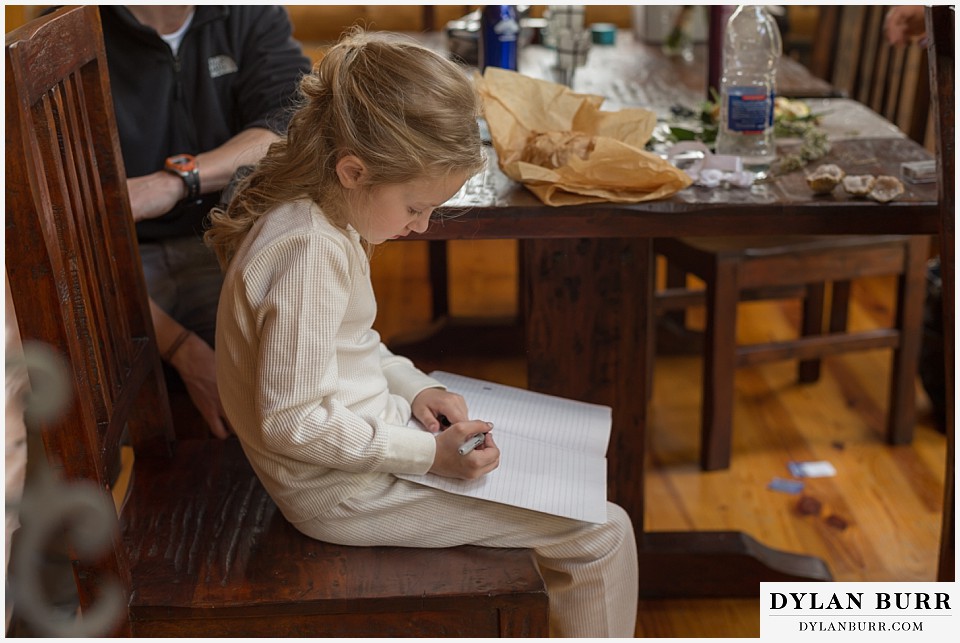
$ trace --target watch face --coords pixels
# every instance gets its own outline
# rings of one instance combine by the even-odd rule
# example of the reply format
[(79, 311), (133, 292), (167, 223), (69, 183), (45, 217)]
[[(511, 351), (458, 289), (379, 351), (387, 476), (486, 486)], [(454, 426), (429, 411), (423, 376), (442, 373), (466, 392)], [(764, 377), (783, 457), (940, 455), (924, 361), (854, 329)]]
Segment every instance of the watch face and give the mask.
[(170, 169), (177, 172), (193, 172), (196, 168), (196, 163), (194, 155), (182, 154), (169, 157), (166, 160), (166, 166)]
[(200, 203), (201, 189), (198, 165), (194, 156), (187, 154), (180, 154), (169, 157), (165, 160), (164, 169), (168, 172), (175, 174), (183, 181), (187, 189), (187, 194), (185, 200)]

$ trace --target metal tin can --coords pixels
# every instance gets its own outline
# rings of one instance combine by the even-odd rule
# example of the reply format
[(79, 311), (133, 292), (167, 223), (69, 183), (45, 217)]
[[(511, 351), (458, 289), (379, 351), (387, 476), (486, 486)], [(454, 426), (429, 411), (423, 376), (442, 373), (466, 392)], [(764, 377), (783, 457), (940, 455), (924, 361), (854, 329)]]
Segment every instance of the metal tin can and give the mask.
[(518, 48), (517, 43), (520, 30), (516, 8), (511, 5), (488, 5), (483, 8), (481, 22), (481, 69), (491, 66), (513, 70), (517, 70), (517, 62)]

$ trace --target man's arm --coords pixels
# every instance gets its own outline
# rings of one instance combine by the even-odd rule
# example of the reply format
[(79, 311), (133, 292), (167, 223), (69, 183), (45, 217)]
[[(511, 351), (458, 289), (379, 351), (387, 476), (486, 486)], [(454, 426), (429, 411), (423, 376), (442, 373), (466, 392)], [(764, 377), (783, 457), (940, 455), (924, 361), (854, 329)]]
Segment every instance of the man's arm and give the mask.
[(215, 436), (224, 440), (230, 435), (231, 431), (223, 410), (216, 382), (216, 369), (214, 351), (204, 340), (181, 325), (150, 299), (149, 303), (159, 351), (163, 359), (176, 369), (185, 383), (188, 393)]
[[(200, 179), (201, 194), (219, 191), (227, 185), (238, 167), (255, 164), (265, 153), (270, 144), (280, 138), (277, 134), (268, 129), (257, 127), (252, 127), (241, 132), (220, 146), (196, 156)], [(186, 184), (177, 176), (162, 169), (147, 175), (128, 179), (128, 188), (134, 222), (161, 216), (167, 213), (181, 200), (187, 196)]]

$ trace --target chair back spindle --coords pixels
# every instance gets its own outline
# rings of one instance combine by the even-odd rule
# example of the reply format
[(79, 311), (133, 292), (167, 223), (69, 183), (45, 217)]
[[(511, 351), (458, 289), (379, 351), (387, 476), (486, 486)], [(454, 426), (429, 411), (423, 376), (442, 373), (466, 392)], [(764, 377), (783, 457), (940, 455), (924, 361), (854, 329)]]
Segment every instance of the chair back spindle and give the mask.
[(888, 43), (884, 34), (884, 20), (889, 7), (876, 5), (821, 6), (821, 24), (823, 28), (813, 53), (812, 71), (831, 82), (837, 94), (857, 100), (894, 123), (912, 139), (923, 145), (930, 114), (930, 89), (926, 72), (926, 50), (921, 46), (895, 47)]

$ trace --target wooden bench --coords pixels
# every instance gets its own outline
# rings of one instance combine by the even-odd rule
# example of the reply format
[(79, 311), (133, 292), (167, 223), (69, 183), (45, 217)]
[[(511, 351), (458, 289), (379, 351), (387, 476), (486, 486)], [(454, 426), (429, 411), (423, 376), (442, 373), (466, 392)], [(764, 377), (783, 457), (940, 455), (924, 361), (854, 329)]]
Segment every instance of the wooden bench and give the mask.
[(548, 596), (531, 551), (469, 547), (438, 549), (341, 547), (309, 539), (285, 521), (256, 478), (236, 440), (176, 440), (158, 351), (151, 323), (115, 123), (97, 7), (76, 5), (33, 21), (6, 35), (7, 265), (21, 336), (53, 346), (68, 361), (74, 396), (63, 416), (43, 426), (46, 451), (68, 482), (93, 481), (108, 499), (122, 444), (128, 434), (135, 456), (129, 487), (109, 549), (97, 559), (73, 554), (81, 610), (94, 610), (104, 586), (119, 580), (127, 603), (108, 634), (148, 636), (547, 636)]

